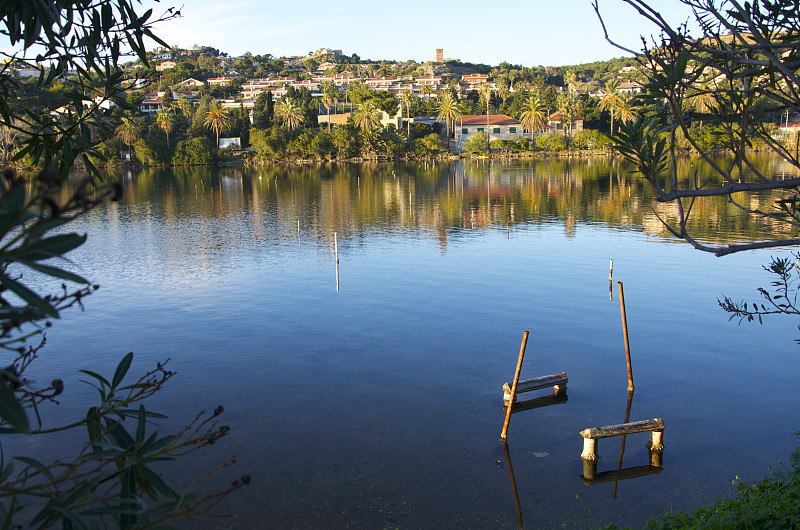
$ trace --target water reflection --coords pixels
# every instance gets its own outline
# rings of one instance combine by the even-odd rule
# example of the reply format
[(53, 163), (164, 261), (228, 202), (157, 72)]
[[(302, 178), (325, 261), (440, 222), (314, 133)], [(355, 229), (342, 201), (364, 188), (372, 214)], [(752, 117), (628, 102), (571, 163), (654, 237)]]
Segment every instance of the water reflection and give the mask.
[[(658, 224), (648, 227), (652, 197), (646, 185), (615, 160), (572, 160), (497, 163), (328, 165), (299, 167), (151, 170), (122, 178), (127, 196), (80, 221), (90, 240), (74, 262), (91, 264), (87, 275), (104, 285), (85, 312), (56, 325), (48, 344), (70, 371), (132, 349), (145, 366), (171, 356), (179, 374), (164, 411), (177, 420), (197, 414), (195, 408), (224, 403), (235, 435), (230, 445), (214, 446), (217, 456), (236, 454), (243, 469), (257, 477), (251, 488), (220, 511), (237, 514), (234, 522), (208, 523), (207, 528), (258, 528), (265, 522), (284, 528), (506, 528), (520, 525), (523, 511), (530, 527), (559, 528), (582, 512), (576, 493), (598, 523), (641, 524), (658, 510), (668, 489), (678, 510), (705, 494), (725, 494), (732, 471), (765, 469), (764, 459), (787, 454), (774, 432), (793, 432), (792, 419), (763, 414), (765, 404), (779, 397), (789, 411), (795, 405), (796, 351), (787, 352), (780, 331), (737, 328), (716, 312), (715, 296), (735, 278), (746, 278), (762, 261), (746, 253), (723, 261), (675, 244)], [(620, 501), (643, 508), (621, 511), (602, 488), (586, 488), (579, 480), (575, 433), (587, 424), (615, 424), (625, 398), (608, 389), (622, 382), (618, 308), (608, 303), (603, 283), (610, 257), (631, 291), (630, 324), (637, 355), (637, 416), (670, 418), (670, 472), (620, 490)], [(537, 398), (535, 411), (516, 416), (511, 442), (520, 489), (513, 500), (508, 490), (510, 475), (491, 464), (499, 460), (497, 384), (509, 375), (499, 352), (517, 348), (504, 338), (535, 325), (543, 347), (535, 355), (538, 373), (570, 372), (569, 407), (558, 397)], [(723, 201), (709, 200), (705, 237), (737, 241), (758, 236), (765, 226), (745, 218)], [(745, 400), (734, 391), (756, 378), (769, 378), (775, 393)], [(743, 423), (750, 429), (737, 449), (748, 458), (721, 454), (714, 437), (739, 435)], [(702, 374), (704, 388), (718, 399), (692, 400), (690, 389), (698, 383), (686, 374)], [(338, 246), (342, 291), (334, 293), (335, 253)], [(628, 457), (645, 463), (639, 444), (627, 444)], [(184, 467), (189, 470), (215, 458), (204, 452)], [(707, 418), (728, 418), (735, 413), (738, 421), (709, 424)], [(609, 453), (617, 454), (616, 442), (606, 441)]]
[[(301, 236), (320, 245), (332, 245), (332, 232), (339, 232), (343, 247), (377, 233), (399, 232), (438, 240), (442, 253), (447, 251), (448, 239), (468, 237), (473, 230), (505, 229), (509, 238), (514, 230), (554, 224), (562, 226), (566, 237), (574, 237), (580, 223), (603, 224), (623, 229), (640, 230), (663, 241), (673, 239), (658, 218), (675, 221), (674, 205), (654, 202), (650, 187), (622, 161), (605, 158), (560, 158), (541, 161), (531, 160), (492, 162), (484, 160), (449, 163), (374, 163), (255, 168), (195, 168), (151, 169), (124, 176), (125, 202), (150, 206), (139, 212), (142, 217), (163, 216), (167, 221), (187, 216), (197, 220), (204, 231), (213, 231), (219, 239), (219, 249), (240, 236), (225, 232), (232, 227), (246, 230), (254, 241), (269, 244), (271, 239)], [(781, 234), (789, 230), (781, 225), (743, 215), (722, 196), (697, 201), (689, 228), (698, 240), (729, 244), (757, 238), (766, 231)], [(678, 174), (706, 179), (712, 175), (698, 160), (686, 159), (679, 164)], [(780, 159), (763, 157), (759, 168), (767, 174), (781, 175), (788, 170)], [(779, 192), (766, 192), (753, 196), (750, 206), (770, 211)], [(246, 219), (235, 219), (245, 205)], [(179, 203), (192, 198), (190, 209)], [(218, 219), (219, 223), (207, 224), (207, 219)]]

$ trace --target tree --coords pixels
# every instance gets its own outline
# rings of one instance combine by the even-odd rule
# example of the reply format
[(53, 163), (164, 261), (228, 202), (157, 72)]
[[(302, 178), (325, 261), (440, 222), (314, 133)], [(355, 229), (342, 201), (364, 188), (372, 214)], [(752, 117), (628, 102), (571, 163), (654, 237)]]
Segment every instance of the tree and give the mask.
[(300, 127), (305, 121), (303, 110), (300, 106), (296, 104), (295, 100), (287, 97), (278, 101), (277, 105), (275, 107), (275, 114), (284, 124), (290, 130)]
[(169, 148), (169, 133), (172, 131), (175, 117), (173, 111), (163, 109), (157, 112), (156, 119), (156, 125), (165, 133), (166, 137), (167, 148)]
[(524, 105), (524, 109), (520, 116), (520, 120), (524, 128), (532, 133), (532, 137), (538, 132), (545, 131), (547, 124), (547, 119), (546, 110), (542, 101), (538, 94), (529, 96)]
[(219, 137), (220, 133), (225, 131), (229, 128), (230, 122), (221, 105), (218, 101), (213, 101), (204, 120), (204, 125), (215, 133), (217, 141), (215, 145), (219, 147)]
[(620, 94), (618, 93), (619, 81), (615, 79), (613, 79), (606, 82), (605, 87), (605, 94), (601, 99), (601, 107), (610, 111), (611, 119), (610, 133), (613, 134), (615, 113), (620, 105)]
[(412, 120), (411, 111), (411, 103), (413, 96), (412, 90), (407, 88), (402, 91), (401, 97), (403, 102), (406, 106), (407, 135), (408, 141), (411, 142), (411, 124)]
[(459, 107), (458, 100), (454, 98), (449, 91), (440, 96), (438, 106), (438, 112), (437, 119), (446, 121), (446, 137), (449, 138), (451, 134), (451, 129), (455, 122), (462, 118), (462, 113)]
[[(2, 33), (14, 50), (12, 60), (0, 66), (0, 123), (25, 135), (24, 143), (14, 160), (26, 157), (47, 169), (35, 174), (18, 175), (8, 168), (0, 176), (0, 332), (0, 454), (0, 508), (4, 528), (38, 527), (89, 528), (138, 528), (162, 526), (167, 519), (204, 513), (250, 478), (205, 497), (194, 496), (192, 483), (181, 493), (161, 477), (164, 463), (223, 438), (230, 429), (217, 423), (223, 408), (201, 415), (180, 432), (172, 434), (159, 433), (156, 421), (164, 416), (144, 406), (174, 375), (162, 362), (140, 377), (128, 378), (134, 354), (126, 354), (117, 365), (82, 370), (83, 377), (97, 392), (93, 406), (77, 417), (40, 412), (70, 398), (63, 379), (39, 370), (36, 379), (46, 378), (47, 384), (28, 378), (32, 364), (43, 355), (44, 330), (67, 309), (78, 305), (98, 287), (64, 267), (69, 253), (82, 245), (87, 236), (68, 231), (71, 223), (107, 200), (119, 200), (121, 185), (101, 183), (91, 157), (99, 154), (92, 128), (113, 133), (94, 96), (125, 105), (118, 68), (123, 48), (131, 49), (146, 65), (145, 37), (166, 44), (151, 32), (151, 12), (137, 14), (138, 3), (127, 0), (99, 0), (88, 2), (46, 0), (34, 2), (4, 2)], [(23, 113), (14, 108), (20, 88), (9, 70), (14, 61), (49, 64), (49, 72), (42, 70), (38, 82), (44, 88), (73, 68), (78, 74), (66, 80), (69, 108), (55, 119), (46, 107)], [(56, 443), (51, 434), (60, 432), (83, 437), (85, 445), (76, 455), (54, 462), (43, 462), (35, 452), (7, 458), (2, 446), (11, 434), (25, 434), (28, 449)], [(64, 186), (65, 177), (79, 156), (91, 174), (74, 182), (71, 190)], [(131, 144), (137, 124), (127, 117), (118, 133)], [(61, 284), (61, 288), (46, 292), (51, 281)]]
[(265, 92), (261, 92), (256, 99), (253, 111), (254, 117), (253, 126), (259, 129), (266, 129), (270, 127), (274, 113), (274, 107), (271, 90)]
[(355, 126), (360, 129), (365, 130), (375, 129), (381, 125), (381, 112), (377, 107), (373, 101), (369, 100), (359, 104), (356, 110), (352, 115)]
[(122, 122), (116, 129), (116, 136), (126, 144), (129, 148), (129, 157), (131, 152), (131, 147), (135, 141), (140, 137), (141, 129), (137, 121), (131, 118), (123, 117)]
[(486, 107), (487, 121), (487, 131), (486, 135), (487, 145), (487, 151), (490, 151), (489, 146), (491, 141), (490, 130), (490, 120), (491, 98), (493, 91), (491, 86), (489, 83), (485, 83), (481, 88), (481, 96), (484, 102)]
[(620, 121), (624, 124), (629, 122), (635, 119), (636, 115), (633, 109), (633, 97), (629, 94), (623, 94), (619, 99), (617, 109), (619, 116)]
[(574, 93), (561, 93), (557, 100), (558, 107), (561, 117), (561, 121), (566, 135), (571, 137), (573, 123), (580, 110), (580, 105)]
[[(125, 108), (127, 94), (121, 86), (123, 76), (120, 65), (125, 56), (121, 43), (147, 65), (145, 37), (165, 45), (152, 31), (153, 24), (173, 17), (175, 13), (170, 8), (162, 17), (153, 17), (150, 10), (139, 16), (134, 8), (137, 3), (131, 0), (101, 0), (88, 4), (71, 0), (60, 1), (46, 0), (39, 2), (14, 2), (3, 5), (3, 35), (9, 44), (2, 49), (15, 50), (1, 53), (6, 59), (0, 67), (0, 124), (20, 132), (23, 146), (14, 154), (14, 161), (28, 157), (33, 164), (48, 167), (58, 166), (58, 175), (65, 179), (75, 159), (81, 158), (88, 170), (99, 176), (91, 160), (91, 156), (98, 156), (90, 130), (94, 128), (110, 132), (110, 126), (98, 111), (100, 105), (110, 101)], [(55, 80), (63, 78), (64, 89), (60, 95), (69, 101), (57, 118), (51, 114), (55, 106), (36, 113), (16, 113), (11, 107), (23, 86), (14, 78), (13, 69), (19, 65), (39, 68), (38, 86), (50, 86)], [(75, 69), (79, 75), (67, 77), (66, 73)]]
[(173, 106), (174, 102), (174, 98), (172, 90), (167, 86), (162, 97), (162, 107), (165, 109), (169, 109)]
[[(657, 193), (658, 201), (675, 203), (678, 220), (673, 225), (665, 224), (672, 234), (697, 248), (720, 256), (744, 250), (800, 244), (800, 238), (778, 237), (753, 243), (713, 246), (698, 242), (688, 231), (687, 224), (697, 197), (726, 196), (731, 203), (745, 212), (769, 221), (800, 227), (800, 178), (776, 179), (773, 175), (761, 173), (751, 161), (749, 149), (755, 141), (762, 143), (777, 156), (800, 170), (800, 145), (783, 145), (774, 134), (770, 121), (784, 112), (800, 113), (800, 48), (797, 44), (800, 33), (800, 16), (796, 0), (756, 0), (746, 3), (726, 2), (722, 8), (710, 0), (681, 0), (694, 14), (701, 35), (692, 38), (686, 25), (673, 27), (663, 19), (656, 9), (643, 0), (624, 0), (661, 33), (660, 41), (635, 52), (617, 44), (606, 34), (606, 38), (618, 48), (634, 54), (642, 64), (646, 77), (644, 98), (656, 102), (664, 102), (669, 112), (668, 120), (660, 122), (638, 119), (620, 127), (613, 139), (619, 152), (632, 162)], [(721, 132), (722, 147), (714, 150), (730, 154), (730, 162), (722, 163), (694, 140), (689, 130), (692, 105), (687, 99), (706, 92), (713, 92), (715, 105), (708, 108), (708, 117)], [(676, 162), (678, 134), (682, 135), (719, 177), (700, 183), (679, 174)], [(783, 190), (783, 195), (771, 209), (760, 209), (751, 196), (765, 190)], [(593, 6), (606, 31), (596, 0)], [(706, 84), (708, 79), (715, 79), (716, 86)]]
[(338, 99), (339, 95), (339, 91), (333, 82), (329, 81), (322, 84), (322, 92), (325, 103), (327, 109), (328, 119), (328, 129), (330, 132), (331, 124), (330, 111), (331, 107)]

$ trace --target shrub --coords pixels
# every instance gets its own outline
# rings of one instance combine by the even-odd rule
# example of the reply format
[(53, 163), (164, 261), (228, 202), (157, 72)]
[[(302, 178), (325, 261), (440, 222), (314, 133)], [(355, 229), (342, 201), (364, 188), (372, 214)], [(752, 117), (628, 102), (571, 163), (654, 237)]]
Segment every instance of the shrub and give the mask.
[(577, 149), (602, 149), (610, 144), (610, 138), (599, 131), (592, 129), (585, 129), (574, 134), (570, 140), (569, 144), (570, 148)]
[(208, 138), (202, 137), (181, 141), (177, 144), (174, 156), (172, 162), (176, 165), (208, 165), (215, 162), (215, 150), (212, 143)]
[(485, 152), (487, 143), (487, 135), (483, 131), (479, 131), (462, 144), (462, 149), (467, 152)]
[(549, 151), (561, 151), (567, 149), (567, 141), (563, 135), (556, 133), (548, 133), (536, 137), (536, 145), (537, 149)]

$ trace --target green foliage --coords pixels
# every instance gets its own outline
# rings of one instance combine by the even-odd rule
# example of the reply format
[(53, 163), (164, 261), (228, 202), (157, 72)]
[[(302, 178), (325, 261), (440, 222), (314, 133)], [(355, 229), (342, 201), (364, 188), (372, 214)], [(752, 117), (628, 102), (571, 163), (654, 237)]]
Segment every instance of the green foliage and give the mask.
[[(726, 296), (718, 302), (721, 308), (731, 314), (730, 321), (737, 317), (740, 323), (745, 320), (752, 322), (757, 319), (759, 323), (763, 323), (763, 316), (775, 314), (794, 315), (800, 315), (800, 305), (798, 305), (798, 291), (800, 287), (800, 274), (797, 268), (797, 264), (800, 260), (800, 253), (796, 253), (791, 257), (779, 257), (773, 256), (769, 265), (762, 267), (776, 278), (771, 282), (772, 292), (764, 288), (757, 288), (762, 300), (749, 302), (744, 301), (736, 302)], [(797, 201), (796, 197), (791, 201), (779, 201), (779, 207), (788, 210), (792, 210), (788, 215), (796, 215)]]
[[(774, 121), (785, 112), (800, 113), (800, 82), (796, 73), (800, 59), (800, 13), (797, 0), (761, 0), (727, 3), (721, 8), (713, 2), (683, 2), (691, 5), (694, 21), (672, 27), (647, 0), (628, 1), (642, 17), (655, 25), (661, 41), (642, 40), (644, 48), (636, 55), (644, 81), (644, 92), (636, 97), (644, 103), (635, 126), (614, 136), (615, 145), (627, 159), (632, 160), (657, 192), (659, 201), (675, 203), (679, 218), (666, 229), (697, 248), (720, 256), (740, 251), (781, 245), (798, 245), (798, 238), (777, 236), (771, 240), (717, 247), (700, 244), (686, 229), (693, 209), (677, 202), (686, 198), (688, 202), (699, 196), (725, 196), (745, 211), (768, 222), (774, 221), (773, 213), (747, 206), (752, 196), (766, 190), (783, 190), (788, 195), (796, 194), (797, 179), (777, 178), (774, 173), (761, 173), (751, 159), (752, 148), (767, 149), (796, 169), (800, 169), (799, 151), (778, 141)], [(717, 175), (698, 188), (694, 179), (676, 173), (675, 151), (686, 148), (697, 151)], [(656, 178), (668, 169), (673, 170), (670, 186), (661, 187)], [(725, 154), (734, 158), (731, 163), (717, 164), (711, 154)], [(800, 224), (800, 215), (780, 218), (794, 228)], [(617, 109), (621, 120), (628, 118), (625, 107)], [(596, 0), (593, 7), (600, 14)]]
[[(0, 460), (0, 511), (5, 529), (24, 524), (44, 528), (61, 522), (64, 528), (96, 527), (103, 520), (112, 520), (118, 528), (142, 527), (156, 524), (176, 516), (199, 514), (236, 487), (201, 499), (187, 490), (180, 495), (152, 470), (152, 465), (198, 449), (226, 435), (229, 428), (216, 426), (220, 409), (213, 414), (200, 416), (188, 429), (177, 434), (161, 435), (152, 429), (155, 420), (166, 416), (148, 411), (141, 402), (154, 394), (174, 375), (161, 364), (131, 384), (123, 384), (132, 364), (133, 353), (124, 356), (109, 379), (91, 370), (81, 370), (98, 394), (98, 401), (82, 417), (65, 419), (61, 425), (44, 425), (40, 411), (57, 403), (55, 398), (64, 392), (64, 381), (55, 378), (43, 389), (24, 376), (45, 342), (32, 341), (64, 310), (76, 304), (97, 288), (80, 276), (59, 266), (69, 252), (82, 245), (87, 236), (65, 231), (66, 225), (107, 199), (118, 200), (121, 189), (118, 185), (98, 186), (93, 178), (83, 179), (69, 195), (55, 171), (44, 171), (29, 181), (8, 170), (0, 178), (0, 351), (8, 358), (0, 372), (0, 434), (20, 433), (49, 439), (61, 431), (85, 430), (87, 447), (71, 460), (49, 463), (24, 455)], [(23, 282), (29, 275), (9, 274), (10, 266), (26, 268), (32, 278), (38, 274), (65, 282), (60, 293), (42, 295)]]
[(112, 137), (107, 140), (96, 145), (95, 148), (99, 155), (97, 158), (92, 158), (92, 162), (97, 166), (100, 166), (104, 164), (111, 165), (115, 165), (121, 162), (120, 156), (123, 146), (120, 140), (116, 137)]
[(483, 131), (479, 131), (469, 138), (462, 146), (462, 150), (468, 152), (484, 152), (487, 150), (487, 146), (488, 140), (487, 135)]
[(171, 162), (176, 165), (206, 165), (213, 164), (216, 160), (216, 150), (213, 145), (213, 141), (203, 137), (186, 140), (181, 140), (177, 145)]
[[(137, 14), (138, 4), (128, 0), (3, 2), (3, 34), (17, 51), (13, 60), (0, 66), (0, 123), (26, 138), (13, 157), (48, 169), (26, 179), (7, 169), (0, 177), (0, 352), (4, 356), (0, 377), (0, 510), (2, 528), (40, 527), (85, 528), (113, 527), (126, 529), (162, 526), (169, 519), (205, 514), (226, 495), (244, 485), (248, 477), (207, 496), (197, 496), (191, 491), (197, 480), (181, 491), (167, 484), (159, 474), (165, 462), (215, 442), (230, 431), (217, 423), (222, 407), (209, 414), (202, 413), (182, 431), (169, 434), (158, 433), (155, 421), (166, 416), (147, 409), (144, 404), (174, 375), (162, 363), (132, 382), (126, 377), (133, 364), (133, 353), (124, 356), (109, 379), (105, 369), (80, 370), (97, 393), (95, 402), (80, 418), (51, 413), (45, 417), (58, 418), (46, 424), (42, 410), (57, 405), (64, 388), (63, 379), (53, 378), (50, 383), (38, 383), (25, 376), (44, 344), (44, 331), (65, 309), (78, 305), (98, 287), (63, 266), (69, 253), (84, 243), (87, 236), (68, 231), (68, 224), (105, 201), (119, 199), (120, 185), (101, 185), (91, 176), (74, 183), (71, 191), (64, 188), (64, 179), (78, 157), (95, 177), (100, 176), (95, 163), (117, 159), (123, 142), (135, 147), (142, 160), (164, 159), (158, 144), (140, 138), (140, 123), (125, 116), (114, 139), (108, 115), (120, 116), (120, 111), (103, 112), (98, 105), (109, 100), (126, 109), (128, 101), (119, 84), (124, 74), (118, 69), (123, 49), (130, 49), (146, 63), (145, 37), (166, 44), (151, 33), (151, 10)], [(4, 435), (25, 433), (32, 442), (21, 450), (59, 444), (59, 433), (84, 436), (84, 448), (70, 458), (45, 463), (33, 453), (9, 456)], [(32, 63), (50, 65), (32, 85), (21, 86), (11, 75), (13, 67)], [(60, 290), (42, 294), (41, 279), (63, 282)], [(25, 108), (26, 97), (30, 93), (36, 95), (36, 108)], [(48, 105), (61, 99), (57, 114)], [(75, 69), (78, 75), (66, 78), (65, 72)], [(172, 7), (162, 19), (174, 16)]]
[(24, 133), (23, 147), (15, 153), (15, 160), (28, 160), (42, 167), (58, 167), (59, 176), (65, 178), (76, 159), (81, 157), (88, 170), (94, 171), (93, 159), (102, 156), (94, 148), (92, 130), (108, 131), (108, 124), (101, 116), (95, 99), (111, 101), (119, 105), (126, 105), (125, 94), (119, 86), (124, 74), (119, 69), (123, 46), (130, 49), (142, 59), (146, 60), (145, 37), (165, 45), (152, 31), (152, 10), (137, 16), (132, 0), (101, 1), (88, 4), (84, 2), (47, 0), (34, 2), (13, 2), (3, 7), (3, 33), (11, 47), (21, 51), (14, 56), (17, 65), (50, 65), (47, 70), (42, 69), (36, 83), (39, 88), (53, 86), (54, 82), (73, 68), (79, 74), (63, 82), (64, 87), (56, 92), (68, 102), (56, 116), (48, 112), (19, 112), (9, 103), (16, 99), (22, 85), (13, 78), (14, 61), (5, 62), (0, 69), (0, 123)]
[(570, 147), (576, 149), (603, 149), (611, 144), (611, 139), (600, 131), (588, 129), (585, 129), (574, 134), (570, 140)]
[(137, 139), (133, 146), (135, 155), (137, 160), (146, 166), (152, 166), (163, 165), (169, 162), (170, 157), (165, 144), (151, 137)]
[(430, 133), (423, 137), (419, 138), (415, 138), (412, 142), (412, 151), (415, 156), (422, 157), (432, 156), (445, 148), (444, 144), (440, 136), (435, 133)]
[(356, 130), (352, 126), (337, 127), (332, 132), (332, 139), (337, 157), (344, 159), (356, 157), (359, 153), (361, 148), (361, 142)]
[(274, 126), (265, 130), (252, 128), (250, 134), (250, 141), (251, 145), (261, 157), (268, 159), (273, 159), (282, 157), (286, 155), (288, 143), (292, 137), (290, 130), (282, 126)]
[(670, 159), (667, 150), (667, 138), (657, 135), (656, 126), (653, 122), (647, 123), (640, 118), (630, 122), (620, 124), (618, 130), (611, 136), (615, 147), (623, 157), (633, 163), (637, 169), (653, 186), (657, 186), (657, 178), (669, 167)]
[(567, 149), (567, 142), (565, 138), (562, 134), (554, 133), (548, 133), (546, 134), (538, 135), (535, 140), (536, 148), (540, 150), (551, 151), (555, 152), (562, 151)]

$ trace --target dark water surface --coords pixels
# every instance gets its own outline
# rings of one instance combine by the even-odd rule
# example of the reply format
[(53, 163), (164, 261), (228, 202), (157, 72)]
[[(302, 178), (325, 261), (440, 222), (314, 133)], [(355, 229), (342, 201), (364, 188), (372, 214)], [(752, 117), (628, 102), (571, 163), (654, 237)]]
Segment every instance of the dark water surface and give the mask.
[[(796, 323), (787, 318), (770, 318), (763, 326), (729, 323), (716, 298), (752, 299), (772, 279), (760, 269), (769, 259), (768, 250), (717, 258), (670, 239), (651, 209), (651, 191), (623, 167), (601, 158), (536, 162), (337, 166), (297, 168), (150, 171), (122, 176), (126, 199), (92, 213), (78, 227), (90, 241), (72, 257), (82, 273), (103, 287), (86, 301), (86, 312), (71, 312), (50, 331), (38, 368), (43, 374), (64, 373), (71, 406), (58, 412), (62, 420), (86, 405), (92, 394), (77, 383), (77, 368), (110, 370), (127, 351), (135, 351), (134, 371), (140, 374), (165, 358), (179, 374), (149, 407), (170, 414), (164, 429), (176, 429), (199, 411), (222, 404), (233, 435), (189, 458), (168, 476), (180, 482), (235, 455), (239, 463), (208, 480), (209, 490), (249, 472), (253, 483), (219, 507), (233, 518), (189, 523), (186, 528), (516, 528), (519, 520), (506, 458), (499, 440), (503, 419), (501, 386), (512, 378), (524, 329), (530, 331), (522, 378), (568, 372), (568, 402), (513, 415), (509, 435), (509, 449), (525, 528), (584, 527), (609, 523), (640, 525), (653, 514), (695, 507), (706, 497), (728, 495), (736, 475), (749, 482), (788, 457), (796, 442), (800, 356)], [(623, 423), (628, 397), (625, 358), (616, 281), (624, 282), (636, 390), (630, 412), (631, 421), (662, 417), (666, 425), (663, 472), (617, 483), (586, 486), (581, 479), (581, 429)], [(768, 230), (720, 200), (698, 204), (698, 238), (713, 242), (746, 241)], [(645, 433), (628, 436), (622, 468), (648, 464)], [(617, 469), (620, 438), (600, 440), (600, 471)], [(614, 259), (614, 300), (609, 300), (608, 270)], [(334, 252), (336, 231), (339, 255), (338, 292)], [(763, 160), (776, 174), (783, 169), (775, 159)], [(765, 209), (774, 197), (763, 195)]]

